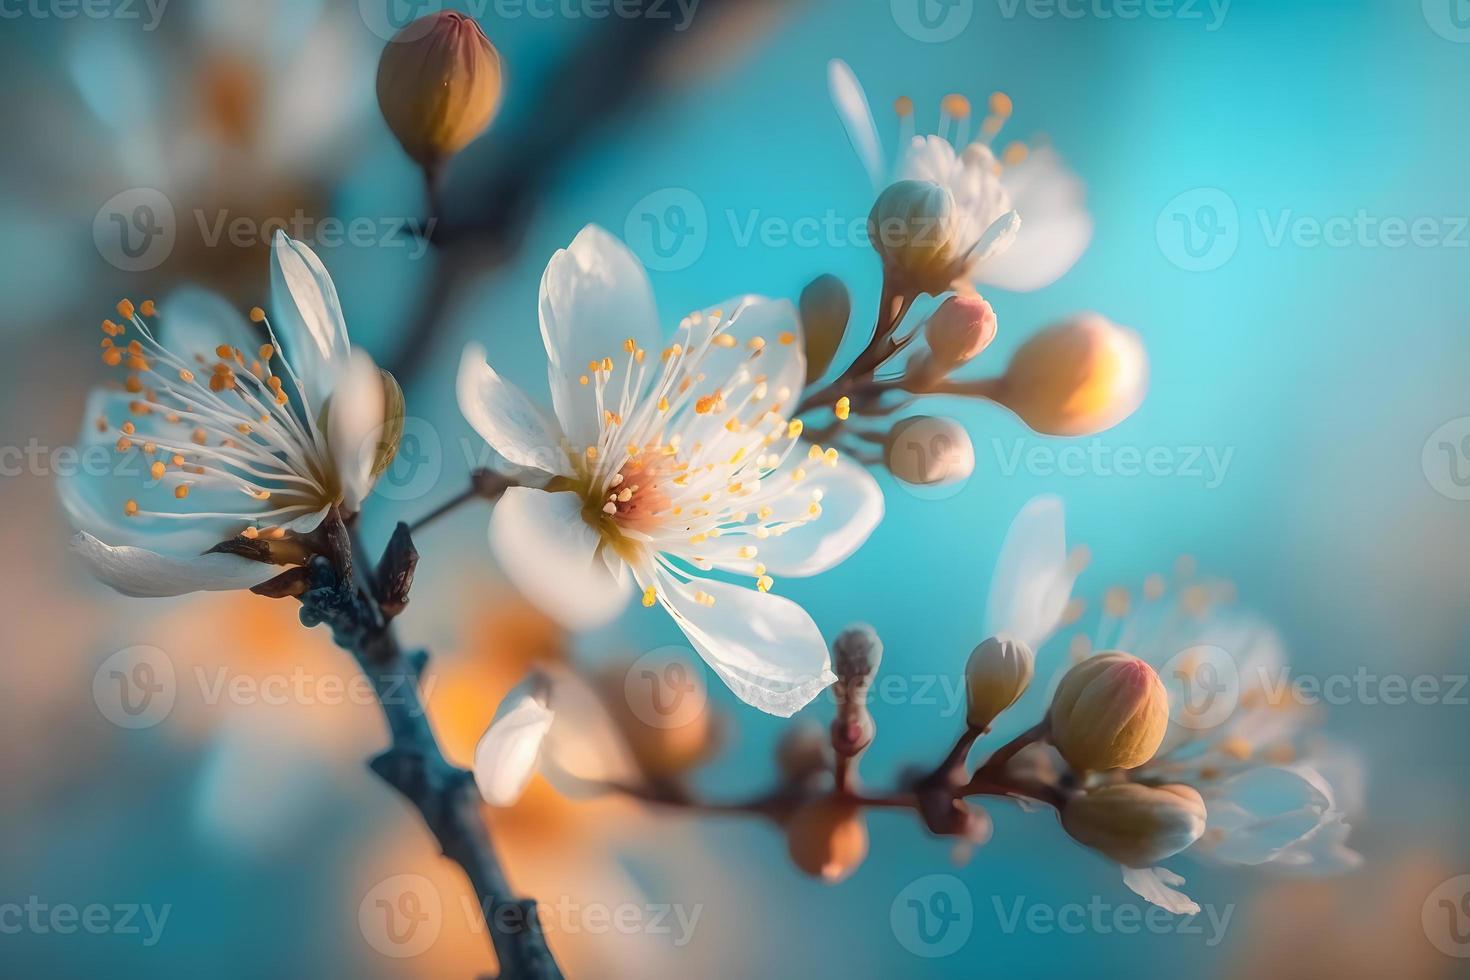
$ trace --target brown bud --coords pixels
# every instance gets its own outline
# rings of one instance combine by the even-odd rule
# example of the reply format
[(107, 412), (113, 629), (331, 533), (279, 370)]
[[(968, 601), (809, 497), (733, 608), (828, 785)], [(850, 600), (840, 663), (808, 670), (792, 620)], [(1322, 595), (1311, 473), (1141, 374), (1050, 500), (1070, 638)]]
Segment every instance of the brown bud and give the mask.
[(502, 85), (500, 57), (475, 20), (457, 12), (442, 11), (412, 22), (395, 36), (383, 50), (377, 77), (377, 94), (383, 117), (407, 154), (423, 167), (432, 170), (465, 147), (488, 127), (500, 104)]
[(1071, 668), (1059, 684), (1049, 712), (1050, 739), (1070, 766), (1079, 770), (1133, 769), (1144, 764), (1155, 754), (1166, 733), (1169, 715), (1168, 694), (1156, 672), (1145, 662), (1124, 652), (1105, 652), (1094, 655)]
[(794, 811), (786, 826), (789, 855), (800, 870), (831, 884), (838, 883), (852, 874), (868, 855), (868, 835), (865, 819), (859, 807), (839, 797), (827, 796), (803, 804)]

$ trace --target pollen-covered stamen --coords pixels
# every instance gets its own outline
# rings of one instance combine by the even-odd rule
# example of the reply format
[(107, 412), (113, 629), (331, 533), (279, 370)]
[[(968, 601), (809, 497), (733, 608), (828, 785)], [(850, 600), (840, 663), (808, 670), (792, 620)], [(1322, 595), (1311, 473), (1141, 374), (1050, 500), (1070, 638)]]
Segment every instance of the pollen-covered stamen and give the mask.
[[(173, 501), (188, 500), (192, 488), (213, 487), (239, 492), (251, 503), (236, 511), (203, 513), (144, 510), (133, 500), (126, 509), (127, 516), (256, 520), (265, 517), (280, 517), (280, 524), (320, 509), (335, 500), (333, 471), (315, 426), (298, 417), (280, 377), (270, 372), (273, 361), (281, 363), (299, 392), (301, 387), (272, 340), (247, 352), (226, 345), (184, 357), (160, 344), (142, 316), (157, 313), (151, 300), (136, 308), (126, 299), (116, 307), (125, 324), (103, 321), (103, 362), (128, 372), (121, 387), (131, 395), (128, 420), (98, 418), (98, 431), (115, 436), (119, 453), (140, 453), (148, 480), (171, 488)], [(256, 308), (251, 319), (264, 323), (264, 313)]]

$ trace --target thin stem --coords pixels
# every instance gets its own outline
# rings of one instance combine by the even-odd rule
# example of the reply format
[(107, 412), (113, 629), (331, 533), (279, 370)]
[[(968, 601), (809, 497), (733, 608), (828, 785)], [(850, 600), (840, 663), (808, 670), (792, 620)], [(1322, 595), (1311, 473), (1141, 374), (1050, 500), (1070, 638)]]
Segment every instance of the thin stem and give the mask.
[(366, 553), (355, 530), (350, 530), (350, 554), (345, 556), (359, 601), (349, 607), (356, 612), (355, 623), (332, 622), (340, 644), (348, 648), (372, 683), (391, 736), (390, 748), (369, 762), (374, 772), (395, 788), (414, 806), (439, 843), (444, 855), (463, 868), (477, 895), (499, 963), (501, 977), (559, 980), (562, 975), (546, 943), (533, 900), (516, 897), (499, 863), (482, 816), (480, 799), (471, 774), (447, 761), (428, 719), (418, 685), (427, 657), (423, 654), (405, 654), (373, 597), (371, 577), (361, 559)]
[(1031, 728), (1026, 730), (996, 751), (975, 773), (970, 785), (974, 786), (994, 781), (1002, 774), (1007, 763), (1024, 748), (1046, 737), (1049, 727), (1047, 719), (1043, 719)]
[(469, 486), (451, 499), (409, 525), (409, 531), (415, 532), (473, 500), (482, 499), (489, 501), (497, 500), (514, 482), (491, 470), (481, 469), (473, 472)]
[(872, 337), (866, 347), (840, 376), (830, 384), (808, 395), (798, 406), (795, 415), (799, 416), (823, 406), (830, 406), (839, 398), (867, 379), (904, 346), (891, 339), (917, 297), (895, 290), (886, 276)]

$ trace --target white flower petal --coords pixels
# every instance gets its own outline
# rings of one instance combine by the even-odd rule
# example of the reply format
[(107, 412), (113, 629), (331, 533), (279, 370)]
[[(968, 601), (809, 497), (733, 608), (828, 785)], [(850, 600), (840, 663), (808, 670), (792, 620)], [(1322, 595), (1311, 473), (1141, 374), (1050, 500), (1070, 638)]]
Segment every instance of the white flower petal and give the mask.
[(89, 564), (93, 573), (102, 581), (124, 595), (139, 597), (168, 597), (203, 591), (249, 589), (281, 573), (282, 567), (253, 561), (233, 555), (215, 553), (189, 558), (174, 558), (138, 547), (111, 547), (86, 532), (79, 532), (72, 537), (71, 548)]
[[(735, 557), (739, 547), (755, 544), (758, 560), (772, 576), (804, 577), (821, 573), (843, 562), (865, 543), (884, 515), (884, 499), (879, 485), (865, 468), (841, 456), (835, 467), (812, 465), (802, 488), (822, 492), (821, 515), (808, 523), (760, 541), (741, 535), (728, 535), (700, 546), (701, 555), (711, 558), (717, 567), (736, 572), (748, 572), (752, 562)], [(805, 460), (806, 452), (803, 444), (793, 452), (794, 459)]]
[(1125, 885), (1148, 902), (1173, 913), (1183, 915), (1197, 915), (1201, 907), (1184, 894), (1171, 886), (1183, 885), (1184, 878), (1162, 867), (1141, 869), (1124, 867), (1122, 871)]
[(582, 498), (573, 492), (552, 493), (525, 487), (514, 487), (506, 491), (494, 508), (489, 531), (491, 547), (508, 577), (527, 599), (571, 630), (584, 630), (610, 622), (626, 604), (628, 592), (617, 584), (598, 555), (599, 535), (582, 519)]
[(567, 248), (554, 254), (543, 275), (540, 290), (540, 326), (549, 361), (550, 382), (555, 410), (563, 431), (576, 450), (596, 443), (600, 414), (596, 406), (594, 386), (578, 384), (590, 361), (612, 358), (619, 371), (628, 369), (624, 343), (628, 338), (656, 358), (660, 348), (660, 332), (652, 290), (642, 264), (627, 246), (596, 225), (587, 225)]
[(1043, 146), (1030, 153), (1021, 163), (1005, 168), (1000, 179), (1010, 194), (1012, 205), (1023, 220), (1023, 226), (1015, 241), (1005, 253), (992, 257), (977, 277), (981, 282), (1016, 291), (1031, 291), (1051, 284), (1069, 270), (1087, 249), (1093, 233), (1093, 220), (1085, 205), (1085, 186), (1079, 177), (1067, 167), (1053, 147)]
[(1024, 506), (1013, 521), (1000, 550), (988, 597), (985, 632), (988, 637), (1008, 633), (1027, 644), (1032, 650), (1038, 650), (1055, 629), (1066, 608), (1077, 573), (1069, 563), (1066, 549), (1064, 508), (1060, 497), (1047, 495), (1034, 498)]
[(462, 356), (457, 379), (457, 396), (460, 409), (465, 418), (488, 444), (511, 464), (557, 475), (572, 475), (572, 468), (562, 445), (563, 438), (558, 425), (547, 417), (518, 387), (501, 377), (486, 361), (484, 347), (473, 343), (466, 346)]
[(272, 242), (272, 328), (283, 349), (283, 353), (304, 389), (308, 418), (313, 418), (334, 389), (340, 373), (346, 369), (350, 352), (350, 344), (336, 289), (324, 265), (309, 247), (290, 238), (278, 229)]
[(473, 765), (474, 778), (484, 800), (492, 806), (507, 807), (517, 802), (537, 770), (544, 741), (553, 723), (554, 713), (526, 687), (522, 685), (508, 694), (476, 747)]
[(542, 773), (560, 793), (571, 797), (586, 798), (606, 793), (610, 787), (636, 785), (643, 777), (618, 725), (595, 690), (575, 672), (559, 665), (551, 664), (542, 668), (551, 681), (551, 704), (556, 713), (556, 720), (547, 736), (542, 763)]
[(830, 95), (850, 141), (875, 189), (881, 186), (884, 170), (881, 143), (869, 103), (861, 86), (851, 68), (841, 59), (832, 59), (828, 65), (828, 83)]
[[(836, 679), (830, 668), (829, 650), (811, 617), (796, 603), (783, 597), (713, 580), (696, 579), (693, 583), (678, 583), (667, 571), (659, 570), (660, 595), (696, 650), (743, 701), (770, 714), (787, 717), (800, 710)], [(713, 605), (700, 604), (694, 596), (699, 589), (715, 599)]]
[(384, 379), (370, 356), (359, 349), (354, 350), (330, 400), (327, 417), (328, 441), (343, 496), (343, 507), (350, 512), (357, 512), (373, 486), (372, 470), (381, 450), (380, 443), (384, 437), (385, 405)]
[(1003, 253), (1013, 244), (1023, 224), (1018, 213), (1012, 210), (995, 219), (986, 229), (971, 254), (970, 261), (978, 268), (983, 268), (984, 263)]
[(1208, 803), (1207, 838), (1215, 842), (1203, 850), (1213, 859), (1233, 864), (1255, 865), (1274, 861), (1330, 823), (1341, 820), (1341, 813), (1334, 805), (1331, 788), (1316, 771), (1304, 766), (1271, 766), (1247, 770), (1222, 782), (1210, 795)]

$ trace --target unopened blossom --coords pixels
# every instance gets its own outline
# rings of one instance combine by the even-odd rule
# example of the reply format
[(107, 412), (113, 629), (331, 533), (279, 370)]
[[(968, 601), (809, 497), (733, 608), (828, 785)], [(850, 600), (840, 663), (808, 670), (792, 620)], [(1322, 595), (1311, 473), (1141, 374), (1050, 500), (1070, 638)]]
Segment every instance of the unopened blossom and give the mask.
[(546, 693), (532, 684), (517, 688), (507, 695), (475, 749), (473, 773), (483, 798), (492, 806), (506, 807), (516, 804), (539, 768), (545, 739), (556, 716), (546, 702)]
[(1148, 384), (1148, 360), (1144, 346), (1135, 331), (1117, 325), (1096, 313), (1082, 314), (1043, 329), (1017, 349), (991, 397), (1016, 413), (1032, 429), (1043, 434), (1063, 436), (1089, 435), (1108, 429), (1130, 416), (1142, 402)]
[[(934, 234), (930, 241), (933, 254), (909, 285), (921, 292), (942, 293), (957, 281), (1020, 290), (1036, 290), (1056, 280), (1075, 263), (1090, 242), (1093, 223), (1085, 207), (1085, 188), (1049, 145), (1032, 148), (1013, 142), (997, 155), (992, 143), (1013, 109), (1009, 98), (998, 92), (989, 99), (989, 112), (972, 139), (970, 102), (960, 95), (948, 95), (942, 102), (938, 134), (915, 136), (913, 102), (903, 97), (894, 105), (900, 121), (900, 154), (896, 166), (885, 165), (882, 143), (866, 95), (847, 64), (836, 59), (829, 64), (829, 91), (853, 146), (868, 173), (879, 200), (901, 180), (928, 184), (934, 191), (926, 199), (912, 186), (873, 217), (918, 217)], [(886, 241), (891, 248), (902, 244), (902, 239)], [(885, 240), (873, 242), (883, 254)]]
[[(509, 577), (528, 598), (572, 629), (586, 629), (611, 620), (636, 593), (645, 607), (663, 606), (701, 655), (741, 699), (768, 712), (789, 716), (833, 681), (826, 644), (804, 609), (772, 591), (779, 575), (813, 575), (840, 563), (862, 544), (884, 513), (881, 493), (868, 473), (833, 450), (801, 441), (802, 422), (792, 417), (806, 377), (801, 328), (792, 304), (747, 295), (683, 318), (673, 336), (662, 338), (647, 274), (628, 248), (601, 229), (590, 225), (551, 260), (542, 281), (540, 310), (555, 416), (547, 415), (486, 363), (478, 345), (467, 348), (459, 372), (458, 399), (465, 417), (507, 462), (536, 474), (537, 486), (514, 486), (499, 500), (490, 523), (490, 544)], [(745, 580), (740, 584), (711, 576), (714, 571)]]
[(1027, 645), (1013, 637), (1004, 634), (986, 640), (974, 649), (966, 665), (965, 674), (967, 697), (967, 723), (971, 729), (987, 730), (994, 720), (1024, 694), (1034, 676), (1034, 654)]
[(845, 334), (851, 315), (851, 296), (844, 283), (834, 275), (824, 274), (811, 281), (801, 292), (798, 308), (805, 346), (806, 367), (805, 382), (812, 383), (824, 373), (830, 365)]
[(1061, 818), (1063, 827), (1075, 840), (1102, 853), (1128, 867), (1139, 868), (1150, 867), (1191, 846), (1205, 832), (1206, 806), (1198, 791), (1184, 784), (1149, 786), (1136, 783), (1117, 783), (1086, 791), (1070, 799), (1063, 808)]
[(1168, 695), (1154, 670), (1143, 661), (1126, 653), (1113, 651), (1093, 655), (1070, 669), (1058, 687), (1048, 713), (1050, 739), (1070, 765), (1079, 770), (1133, 769), (1150, 760), (1162, 742), (1168, 723)]
[(924, 335), (934, 368), (945, 374), (977, 357), (995, 338), (997, 331), (997, 318), (990, 304), (978, 296), (956, 295), (948, 298), (926, 320), (923, 327)]
[(865, 816), (857, 804), (837, 796), (825, 796), (804, 803), (796, 809), (788, 821), (786, 828), (789, 855), (798, 868), (828, 884), (835, 884), (844, 880), (856, 870), (867, 856), (869, 840)]
[(183, 291), (159, 308), (124, 300), (117, 305), (118, 320), (104, 320), (101, 359), (119, 374), (116, 382), (90, 396), (80, 448), (110, 447), (121, 463), (109, 478), (73, 477), (61, 481), (61, 497), (78, 531), (71, 544), (99, 578), (125, 595), (165, 596), (197, 591), (255, 587), (304, 559), (291, 537), (315, 530), (333, 506), (349, 514), (357, 511), (397, 445), (392, 433), (403, 411), (396, 384), (350, 343), (337, 294), (325, 267), (310, 249), (278, 232), (272, 245), (272, 319), (258, 308), (251, 313), (254, 328), (222, 299), (197, 291)]

